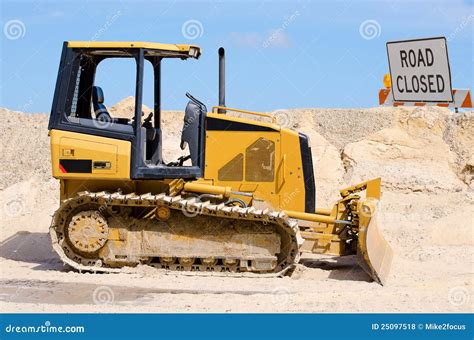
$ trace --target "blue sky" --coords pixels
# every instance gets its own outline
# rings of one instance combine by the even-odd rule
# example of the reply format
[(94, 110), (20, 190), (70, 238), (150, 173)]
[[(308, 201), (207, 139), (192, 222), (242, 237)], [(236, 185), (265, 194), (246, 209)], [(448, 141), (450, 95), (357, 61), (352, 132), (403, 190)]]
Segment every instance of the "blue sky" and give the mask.
[[(163, 65), (163, 109), (184, 109), (187, 100), (184, 95), (187, 90), (210, 106), (217, 104), (217, 47), (226, 47), (227, 89), (227, 106), (266, 111), (287, 108), (320, 107), (372, 107), (378, 105), (378, 90), (382, 85), (382, 79), (388, 68), (385, 45), (386, 41), (437, 36), (447, 36), (453, 87), (460, 88), (473, 87), (474, 4), (473, 0), (431, 1), (387, 0), (373, 1), (218, 1), (1, 1), (1, 91), (0, 106), (28, 112), (49, 112), (52, 100), (62, 43), (66, 40), (107, 40), (143, 41), (198, 44), (204, 49), (200, 60), (170, 60)], [(97, 78), (105, 93), (107, 105), (111, 105), (127, 95), (133, 95), (133, 68), (122, 65), (127, 71), (119, 72), (119, 65), (111, 64), (104, 68)], [(147, 79), (145, 93), (145, 103), (151, 107), (151, 80)]]

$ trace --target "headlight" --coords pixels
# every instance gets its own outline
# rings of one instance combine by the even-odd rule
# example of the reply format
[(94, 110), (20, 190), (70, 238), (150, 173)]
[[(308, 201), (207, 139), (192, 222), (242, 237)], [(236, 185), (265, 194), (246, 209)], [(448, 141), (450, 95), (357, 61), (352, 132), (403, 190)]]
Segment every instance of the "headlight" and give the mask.
[(190, 47), (189, 51), (189, 55), (194, 58), (198, 58), (200, 53), (200, 52), (199, 48), (195, 47)]

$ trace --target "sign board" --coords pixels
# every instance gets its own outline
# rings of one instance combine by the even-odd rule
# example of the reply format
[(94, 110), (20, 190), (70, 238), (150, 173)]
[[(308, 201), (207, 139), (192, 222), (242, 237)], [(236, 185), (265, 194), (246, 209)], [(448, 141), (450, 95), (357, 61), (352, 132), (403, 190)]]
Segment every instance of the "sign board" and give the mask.
[(453, 100), (450, 71), (446, 40), (444, 37), (433, 38), (390, 42), (387, 43), (387, 50), (390, 72), (392, 88), (393, 100), (401, 102), (452, 102)]

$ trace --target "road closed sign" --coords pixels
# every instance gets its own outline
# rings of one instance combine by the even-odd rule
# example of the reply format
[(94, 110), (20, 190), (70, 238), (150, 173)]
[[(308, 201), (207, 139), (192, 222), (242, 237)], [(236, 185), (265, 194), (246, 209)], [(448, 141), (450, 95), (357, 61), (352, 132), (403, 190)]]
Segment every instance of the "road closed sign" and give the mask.
[(387, 42), (387, 49), (391, 80), (392, 92), (394, 101), (405, 102), (453, 102), (450, 71), (446, 40), (444, 37), (435, 38), (401, 41)]

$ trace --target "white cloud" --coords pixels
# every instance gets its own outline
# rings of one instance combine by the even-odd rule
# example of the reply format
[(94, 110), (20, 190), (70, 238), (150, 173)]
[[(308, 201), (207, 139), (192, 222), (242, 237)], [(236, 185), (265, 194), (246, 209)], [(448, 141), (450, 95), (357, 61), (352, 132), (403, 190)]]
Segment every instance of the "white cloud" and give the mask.
[(289, 35), (281, 28), (278, 29), (270, 30), (265, 36), (257, 32), (232, 32), (230, 36), (232, 43), (238, 47), (243, 48), (289, 48), (294, 45)]
[(293, 46), (293, 43), (289, 35), (280, 28), (280, 29), (270, 31), (266, 39), (264, 40), (263, 45), (264, 48), (270, 47), (273, 48), (289, 48)]
[(260, 47), (263, 39), (262, 38), (260, 34), (256, 32), (231, 32), (230, 36), (232, 43), (238, 47), (245, 48), (256, 48)]

